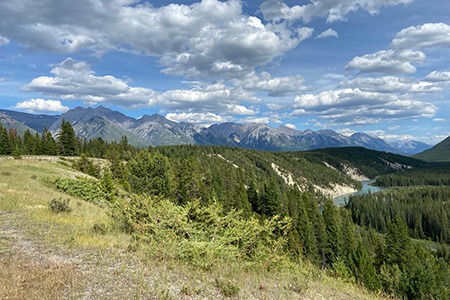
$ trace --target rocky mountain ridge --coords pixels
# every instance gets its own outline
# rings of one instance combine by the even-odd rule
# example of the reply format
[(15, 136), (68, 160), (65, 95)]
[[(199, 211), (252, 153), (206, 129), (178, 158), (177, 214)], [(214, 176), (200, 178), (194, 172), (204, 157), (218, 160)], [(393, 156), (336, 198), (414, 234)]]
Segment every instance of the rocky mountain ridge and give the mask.
[(214, 124), (207, 128), (185, 122), (175, 122), (157, 114), (143, 116), (137, 119), (127, 116), (123, 113), (100, 106), (94, 108), (76, 107), (59, 116), (35, 115), (6, 110), (0, 110), (0, 112), (21, 124), (40, 132), (46, 125), (52, 133), (56, 134), (63, 119), (70, 121), (78, 136), (88, 139), (100, 137), (108, 141), (119, 141), (121, 136), (125, 135), (131, 144), (141, 147), (183, 144), (221, 145), (270, 151), (294, 151), (318, 149), (322, 148), (358, 146), (376, 150), (408, 155), (415, 154), (432, 146), (416, 141), (400, 141), (392, 143), (365, 133), (355, 133), (349, 137), (330, 130), (297, 130), (284, 126), (276, 128), (263, 124), (256, 123), (242, 124), (229, 122), (220, 124)]

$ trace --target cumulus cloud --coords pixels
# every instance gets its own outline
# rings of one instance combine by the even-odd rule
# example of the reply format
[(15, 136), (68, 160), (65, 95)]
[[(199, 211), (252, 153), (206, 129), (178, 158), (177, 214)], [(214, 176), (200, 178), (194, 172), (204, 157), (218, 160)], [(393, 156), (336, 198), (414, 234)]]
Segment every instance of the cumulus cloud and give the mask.
[(422, 81), (412, 78), (402, 78), (391, 76), (387, 76), (383, 77), (375, 78), (370, 78), (358, 77), (348, 81), (341, 82), (339, 86), (344, 87), (358, 88), (363, 91), (371, 92), (392, 93), (416, 93), (435, 92), (439, 92), (443, 89), (436, 84), (432, 82)]
[(243, 79), (234, 81), (236, 85), (249, 90), (257, 90), (264, 91), (268, 92), (268, 95), (272, 97), (277, 97), (284, 96), (292, 94), (296, 94), (311, 90), (314, 88), (312, 87), (303, 85), (304, 80), (303, 76), (299, 75), (295, 76), (277, 77), (273, 77), (267, 72), (262, 71), (259, 75), (254, 71)]
[(26, 101), (22, 102), (16, 104), (13, 108), (21, 110), (24, 110), (31, 113), (45, 113), (66, 112), (70, 108), (62, 105), (60, 101), (53, 100), (35, 99), (31, 99)]
[(267, 124), (271, 122), (269, 117), (247, 117), (243, 119), (240, 119), (241, 122), (246, 123), (252, 123)]
[(414, 0), (310, 0), (310, 3), (305, 5), (297, 5), (290, 7), (280, 0), (270, 0), (265, 2), (260, 6), (260, 10), (266, 20), (276, 21), (285, 20), (293, 20), (300, 19), (307, 24), (310, 20), (316, 17), (326, 17), (328, 23), (345, 20), (345, 16), (349, 13), (361, 9), (366, 11), (373, 15), (374, 14), (378, 13), (381, 7), (403, 4), (408, 4)]
[(294, 124), (292, 124), (288, 123), (283, 126), (287, 127), (291, 129), (294, 129), (295, 131), (296, 127)]
[(4, 46), (9, 44), (10, 40), (8, 38), (1, 36), (0, 37), (0, 46)]
[(355, 130), (348, 128), (342, 128), (344, 129), (340, 129), (334, 130), (338, 133), (342, 135), (350, 137), (352, 135), (358, 131), (355, 131)]
[(330, 28), (331, 29), (328, 29), (319, 34), (316, 38), (318, 39), (330, 37), (334, 37), (338, 38), (339, 37), (338, 33), (334, 30)]
[(291, 116), (296, 116), (317, 115), (320, 120), (325, 120), (327, 124), (321, 124), (327, 126), (350, 126), (375, 124), (385, 120), (407, 119), (420, 118), (428, 118), (433, 117), (436, 113), (438, 108), (431, 103), (405, 99), (401, 98), (396, 94), (369, 92), (362, 91), (359, 89), (343, 89), (339, 90), (323, 92), (317, 95), (308, 94), (297, 96), (293, 102), (285, 109), (291, 109)]
[(450, 25), (443, 23), (428, 23), (418, 26), (412, 26), (404, 29), (397, 33), (397, 34), (391, 43), (391, 47), (395, 49), (407, 49), (416, 48), (420, 49), (434, 47), (450, 47)]
[(197, 124), (206, 124), (210, 125), (211, 124), (227, 122), (233, 119), (229, 117), (225, 117), (217, 114), (211, 113), (168, 113), (166, 116), (167, 119), (178, 122), (187, 122)]
[(419, 63), (423, 62), (426, 57), (424, 52), (408, 50), (397, 51), (390, 49), (392, 50), (385, 50), (377, 52), (373, 54), (367, 54), (363, 56), (354, 58), (345, 68), (347, 70), (358, 70), (362, 73), (371, 73), (394, 74), (411, 74), (416, 72), (416, 68), (411, 64), (412, 62)]
[(192, 112), (199, 112), (203, 113), (212, 112), (220, 112), (221, 114), (234, 115), (254, 115), (259, 112), (238, 103), (242, 102), (261, 103), (262, 101), (258, 98), (254, 96), (252, 92), (246, 91), (240, 88), (231, 88), (221, 83), (195, 87), (191, 89), (170, 90), (159, 94), (155, 97), (156, 103), (157, 103), (167, 109), (179, 112), (183, 111)]
[(264, 65), (294, 48), (303, 40), (311, 36), (312, 28), (300, 28), (286, 24), (263, 24), (260, 19), (243, 13), (241, 0), (231, 0), (224, 2), (217, 0), (204, 0), (191, 5), (171, 4), (155, 8), (151, 3), (132, 0), (93, 1), (87, 0), (55, 2), (51, 0), (36, 1), (32, 0), (17, 0), (13, 4), (6, 1), (0, 2), (0, 34), (16, 40), (32, 49), (61, 53), (89, 53), (101, 55), (110, 51), (122, 51), (159, 57), (159, 63), (163, 68), (162, 73), (178, 76), (186, 76), (190, 78), (207, 78), (214, 76), (233, 78), (245, 75), (252, 71), (254, 67)]
[(103, 76), (96, 76), (94, 72), (86, 62), (69, 58), (53, 66), (51, 72), (54, 76), (43, 76), (35, 78), (21, 89), (25, 91), (38, 92), (53, 98), (60, 98), (66, 100), (82, 100), (91, 105), (98, 103), (106, 103), (120, 106), (126, 108), (152, 107), (159, 106), (172, 111), (205, 112), (218, 112), (233, 115), (253, 115), (258, 112), (241, 104), (241, 102), (250, 103), (259, 103), (263, 101), (256, 97), (253, 92), (240, 88), (232, 88), (222, 83), (204, 84), (200, 82), (192, 83), (193, 87), (189, 89), (180, 89), (161, 92), (146, 88), (129, 86), (129, 80), (122, 80), (109, 75)]
[(433, 71), (424, 78), (424, 81), (433, 82), (450, 82), (450, 72), (441, 72)]

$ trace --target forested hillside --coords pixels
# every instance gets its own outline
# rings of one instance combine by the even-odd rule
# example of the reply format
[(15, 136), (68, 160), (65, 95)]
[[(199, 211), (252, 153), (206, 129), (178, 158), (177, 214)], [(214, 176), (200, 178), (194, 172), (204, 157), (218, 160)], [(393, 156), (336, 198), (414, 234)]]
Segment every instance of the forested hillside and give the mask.
[(432, 148), (424, 151), (418, 154), (414, 155), (415, 158), (421, 159), (426, 161), (435, 162), (441, 162), (450, 161), (450, 137), (449, 137), (444, 140), (436, 145)]
[[(46, 176), (40, 179), (49, 187), (108, 209), (115, 227), (133, 237), (132, 249), (144, 244), (150, 255), (188, 263), (203, 270), (212, 270), (226, 262), (249, 268), (269, 269), (276, 268), (287, 270), (297, 264), (299, 260), (305, 260), (348, 282), (354, 282), (374, 292), (379, 291), (405, 299), (449, 299), (450, 276), (449, 257), (445, 254), (432, 252), (413, 242), (408, 236), (408, 226), (413, 228), (419, 238), (425, 237), (446, 242), (448, 231), (442, 227), (446, 222), (445, 191), (425, 191), (425, 197), (410, 196), (417, 200), (411, 209), (396, 202), (406, 202), (400, 194), (392, 198), (395, 209), (377, 209), (385, 202), (366, 208), (370, 201), (359, 206), (352, 202), (346, 207), (337, 208), (329, 198), (332, 193), (360, 187), (360, 183), (351, 177), (367, 175), (371, 176), (424, 166), (425, 162), (401, 156), (359, 148), (326, 149), (306, 152), (268, 152), (220, 146), (169, 146), (141, 149), (129, 145), (126, 136), (119, 142), (108, 143), (99, 138), (88, 141), (77, 138), (70, 122), (63, 121), (56, 141), (48, 131), (42, 135), (32, 135), (28, 132), (22, 137), (1, 127), (2, 154), (13, 154), (17, 160), (24, 154), (37, 154), (75, 156), (80, 158), (63, 158), (59, 163), (90, 175), (92, 178), (66, 178)], [(432, 229), (422, 224), (422, 231), (416, 229), (419, 219), (433, 221)], [(52, 205), (57, 209), (71, 210), (64, 201), (55, 200)], [(428, 208), (423, 216), (416, 216), (420, 204)], [(404, 215), (405, 210), (415, 216), (412, 226), (410, 214)], [(88, 157), (104, 158), (101, 163)], [(372, 229), (377, 228), (384, 236)]]

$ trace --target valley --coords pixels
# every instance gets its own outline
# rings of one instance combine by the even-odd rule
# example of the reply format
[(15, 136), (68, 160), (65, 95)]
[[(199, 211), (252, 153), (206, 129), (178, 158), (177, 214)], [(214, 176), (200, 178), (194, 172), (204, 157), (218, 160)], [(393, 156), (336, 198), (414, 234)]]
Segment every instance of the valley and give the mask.
[[(407, 299), (425, 299), (429, 294), (438, 299), (448, 299), (450, 255), (447, 251), (449, 241), (447, 197), (449, 164), (440, 162), (428, 162), (411, 157), (360, 147), (339, 147), (299, 151), (266, 151), (221, 145), (169, 145), (144, 148), (132, 146), (126, 135), (110, 142), (98, 136), (89, 140), (80, 136), (77, 122), (63, 121), (55, 140), (44, 124), (44, 134), (25, 132), (22, 136), (7, 127), (0, 126), (0, 187), (2, 191), (0, 210), (4, 217), (1, 222), (0, 264), (6, 272), (0, 282), (0, 295), (25, 295), (30, 291), (16, 282), (27, 259), (34, 267), (32, 275), (46, 281), (40, 297), (57, 298), (120, 299), (124, 297), (178, 299), (214, 299), (222, 297), (286, 299), (340, 299), (349, 294), (358, 299), (375, 299), (379, 297), (397, 297)], [(110, 268), (123, 280), (118, 288), (113, 286)], [(88, 273), (97, 274), (90, 284), (82, 279)], [(62, 277), (65, 288), (56, 288), (58, 281), (52, 274)], [(46, 249), (43, 256), (35, 254), (37, 248)], [(93, 257), (96, 268), (92, 267), (89, 257)], [(339, 196), (348, 199), (341, 205)], [(427, 275), (417, 276), (418, 269)], [(66, 273), (71, 267), (76, 273)], [(367, 186), (369, 182), (381, 187)]]

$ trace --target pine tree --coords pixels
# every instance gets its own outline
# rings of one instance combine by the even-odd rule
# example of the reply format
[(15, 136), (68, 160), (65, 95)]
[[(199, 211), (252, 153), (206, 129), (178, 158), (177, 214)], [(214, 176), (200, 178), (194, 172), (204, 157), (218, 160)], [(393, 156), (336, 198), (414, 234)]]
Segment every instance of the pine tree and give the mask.
[(341, 255), (342, 239), (341, 226), (341, 222), (339, 213), (336, 206), (333, 203), (331, 199), (326, 199), (323, 210), (323, 215), (327, 237), (326, 248), (326, 252), (327, 264), (332, 265)]
[(262, 199), (262, 206), (261, 210), (263, 215), (269, 216), (273, 216), (281, 213), (280, 196), (280, 192), (278, 186), (278, 185), (273, 177), (270, 177), (268, 184), (264, 184), (264, 193)]
[(397, 214), (389, 226), (388, 231), (386, 235), (386, 249), (385, 247), (386, 262), (391, 265), (397, 264), (401, 267), (411, 261), (414, 254), (412, 242), (408, 235), (408, 230), (406, 225)]
[(77, 151), (77, 141), (74, 129), (73, 128), (69, 121), (65, 121), (63, 118), (61, 125), (60, 131), (58, 134), (58, 145), (60, 150), (60, 154), (64, 156), (75, 156)]
[(138, 193), (143, 193), (153, 195), (157, 195), (171, 197), (173, 190), (173, 175), (168, 158), (158, 152), (152, 153), (147, 150), (143, 150), (138, 153), (135, 159), (131, 160), (127, 165), (130, 175), (129, 182), (132, 190)]

